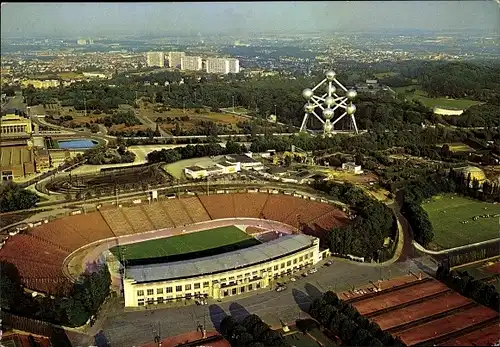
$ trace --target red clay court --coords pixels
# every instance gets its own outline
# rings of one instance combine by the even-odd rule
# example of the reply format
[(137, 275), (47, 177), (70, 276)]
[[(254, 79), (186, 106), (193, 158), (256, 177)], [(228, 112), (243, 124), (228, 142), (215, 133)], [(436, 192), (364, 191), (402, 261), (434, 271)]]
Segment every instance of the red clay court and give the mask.
[[(398, 336), (409, 346), (424, 344), (429, 345), (492, 345), (500, 340), (499, 317), (498, 312), (476, 303), (469, 299), (450, 289), (445, 285), (429, 277), (425, 277), (420, 280), (413, 276), (413, 280), (408, 280), (409, 276), (383, 283), (382, 291), (369, 293), (345, 299), (356, 307), (362, 315), (379, 324), (382, 330), (387, 331), (394, 336)], [(394, 282), (393, 286), (390, 282)]]

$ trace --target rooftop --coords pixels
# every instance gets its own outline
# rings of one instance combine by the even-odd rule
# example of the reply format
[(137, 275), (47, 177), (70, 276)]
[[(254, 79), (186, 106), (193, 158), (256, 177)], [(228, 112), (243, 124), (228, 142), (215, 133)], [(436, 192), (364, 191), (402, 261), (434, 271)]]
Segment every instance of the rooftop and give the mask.
[(216, 164), (226, 167), (231, 167), (235, 165), (235, 163), (227, 161), (222, 161)]
[(229, 155), (226, 157), (230, 160), (242, 163), (259, 163), (259, 162), (245, 155), (242, 155), (236, 154), (234, 155)]
[(0, 166), (7, 168), (13, 165), (20, 165), (24, 163), (28, 163), (33, 161), (32, 153), (33, 152), (26, 147), (16, 146), (9, 147), (0, 147)]
[(126, 277), (132, 279), (137, 283), (160, 281), (194, 277), (226, 271), (249, 266), (294, 253), (302, 249), (310, 247), (312, 243), (316, 238), (308, 235), (299, 234), (297, 235), (288, 235), (265, 243), (239, 250), (216, 255), (192, 260), (146, 265), (139, 265), (127, 267), (126, 272)]
[(207, 170), (206, 169), (199, 166), (191, 166), (184, 168), (194, 172), (201, 171)]

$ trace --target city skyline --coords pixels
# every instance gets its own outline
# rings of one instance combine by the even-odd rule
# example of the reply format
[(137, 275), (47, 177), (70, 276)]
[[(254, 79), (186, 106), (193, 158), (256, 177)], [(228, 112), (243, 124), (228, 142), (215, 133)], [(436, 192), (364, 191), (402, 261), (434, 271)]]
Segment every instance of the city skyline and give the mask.
[(434, 31), (459, 30), (479, 30), (500, 32), (500, 6), (494, 1), (476, 1), (356, 2), (352, 1), (340, 2), (317, 2), (279, 2), (167, 3), (3, 3), (1, 11), (1, 28), (3, 37), (78, 36), (103, 35), (170, 35), (175, 34), (196, 35), (224, 34), (233, 35), (248, 35), (259, 32), (288, 33), (331, 31), (426, 30)]

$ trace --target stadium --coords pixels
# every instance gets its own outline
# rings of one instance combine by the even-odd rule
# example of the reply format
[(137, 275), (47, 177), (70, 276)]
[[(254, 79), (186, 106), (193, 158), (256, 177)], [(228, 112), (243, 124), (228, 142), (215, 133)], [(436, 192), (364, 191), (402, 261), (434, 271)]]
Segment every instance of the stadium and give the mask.
[(349, 223), (349, 218), (341, 209), (325, 200), (271, 189), (258, 192), (254, 190), (232, 193), (164, 198), (157, 202), (132, 206), (102, 208), (98, 211), (61, 218), (29, 229), (22, 233), (9, 238), (0, 250), (0, 259), (13, 263), (19, 270), (23, 285), (28, 290), (46, 294), (64, 293), (81, 273), (97, 262), (107, 262), (113, 279), (113, 288), (124, 296), (126, 306), (139, 306), (147, 304), (188, 299), (203, 295), (216, 299), (267, 287), (277, 278), (316, 263), (325, 255), (319, 248), (319, 240), (326, 230)]

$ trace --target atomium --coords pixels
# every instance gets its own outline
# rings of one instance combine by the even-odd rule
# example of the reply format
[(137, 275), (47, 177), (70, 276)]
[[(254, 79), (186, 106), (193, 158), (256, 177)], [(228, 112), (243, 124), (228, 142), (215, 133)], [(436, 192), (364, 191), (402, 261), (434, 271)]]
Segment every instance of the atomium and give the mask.
[[(349, 90), (336, 79), (336, 73), (333, 71), (328, 71), (322, 81), (313, 88), (307, 88), (302, 91), (302, 95), (307, 101), (304, 107), (305, 115), (301, 126), (300, 131), (306, 131), (307, 120), (312, 113), (323, 125), (323, 134), (327, 137), (331, 136), (334, 131), (334, 125), (347, 115), (350, 116), (354, 131), (358, 134), (358, 130), (354, 115), (357, 107), (351, 102), (357, 97), (357, 92), (353, 89)], [(315, 95), (315, 93), (323, 84), (327, 84), (325, 88), (326, 93), (322, 95)], [(338, 117), (335, 117), (335, 110), (343, 111)], [(322, 118), (316, 112), (317, 108), (321, 109)]]

